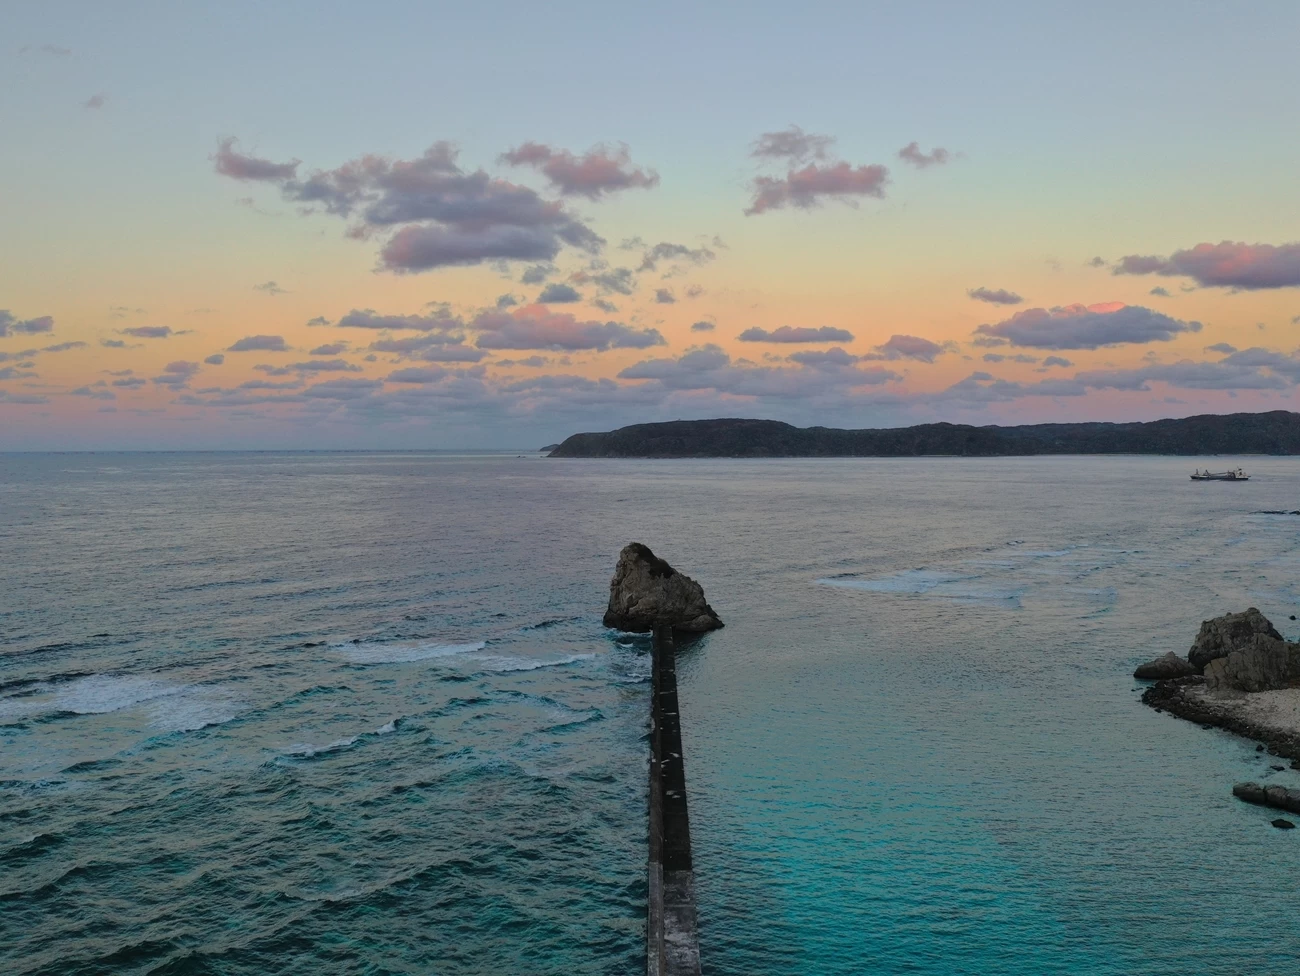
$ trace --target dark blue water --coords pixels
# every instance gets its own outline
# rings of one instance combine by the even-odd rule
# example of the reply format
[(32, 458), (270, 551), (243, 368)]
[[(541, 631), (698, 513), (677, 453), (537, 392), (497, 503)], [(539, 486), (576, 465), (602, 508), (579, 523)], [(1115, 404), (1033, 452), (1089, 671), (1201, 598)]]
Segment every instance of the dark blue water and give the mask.
[(646, 647), (599, 626), (614, 556), (624, 542), (639, 538), (700, 579), (728, 626), (683, 651), (679, 666), (705, 969), (712, 973), (1289, 973), (1300, 957), (1297, 839), (1229, 796), (1235, 779), (1284, 779), (1249, 744), (1142, 708), (1129, 673), (1138, 660), (1188, 645), (1201, 618), (1254, 603), (1294, 638), (1300, 520), (1251, 512), (1300, 506), (1298, 461), (1249, 458), (1250, 484), (1197, 485), (1185, 476), (1200, 459), (624, 462), (415, 455), (13, 455), (0, 460), (0, 971), (16, 973), (629, 973), (643, 966)]

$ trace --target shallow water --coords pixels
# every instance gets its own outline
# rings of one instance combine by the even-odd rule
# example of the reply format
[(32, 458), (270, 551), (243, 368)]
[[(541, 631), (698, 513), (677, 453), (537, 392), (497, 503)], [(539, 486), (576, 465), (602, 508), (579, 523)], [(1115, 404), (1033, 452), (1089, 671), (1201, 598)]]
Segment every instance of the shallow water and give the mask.
[(1300, 949), (1295, 837), (1229, 796), (1233, 780), (1298, 781), (1243, 742), (1140, 707), (1132, 665), (1168, 649), (1185, 650), (1201, 618), (1254, 603), (1295, 638), (1300, 518), (1250, 513), (1299, 507), (1300, 460), (1242, 459), (1256, 477), (1247, 484), (1191, 484), (1186, 474), (1205, 459), (1097, 458), (622, 462), (374, 454), (0, 456), (0, 971), (20, 973), (627, 973), (643, 966), (646, 648), (600, 627), (608, 575), (619, 546), (638, 538), (701, 580), (728, 626), (682, 651), (679, 672), (705, 969), (711, 973), (1294, 973)]

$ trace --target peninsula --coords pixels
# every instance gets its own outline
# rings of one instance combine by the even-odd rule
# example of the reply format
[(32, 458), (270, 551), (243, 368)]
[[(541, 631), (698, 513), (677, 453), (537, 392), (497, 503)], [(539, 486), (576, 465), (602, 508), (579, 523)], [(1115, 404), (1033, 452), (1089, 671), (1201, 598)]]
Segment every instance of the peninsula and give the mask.
[(1134, 423), (1093, 422), (1015, 426), (978, 426), (938, 423), (899, 428), (846, 430), (824, 427), (800, 428), (778, 421), (737, 418), (640, 424), (608, 432), (572, 434), (547, 455), (563, 458), (822, 457), (1000, 456), (1056, 454), (1155, 454), (1178, 455), (1241, 454), (1300, 455), (1300, 413), (1281, 411), (1212, 415)]

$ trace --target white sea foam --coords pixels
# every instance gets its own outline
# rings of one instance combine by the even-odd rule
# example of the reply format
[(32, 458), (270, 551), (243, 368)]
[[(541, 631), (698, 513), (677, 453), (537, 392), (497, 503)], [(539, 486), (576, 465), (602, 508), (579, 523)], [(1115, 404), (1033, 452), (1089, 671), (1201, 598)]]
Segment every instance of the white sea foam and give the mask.
[(569, 655), (556, 659), (542, 659), (506, 656), (502, 655), (474, 655), (475, 670), (500, 673), (535, 670), (545, 668), (563, 666), (594, 658), (595, 653)]
[(177, 732), (188, 732), (226, 723), (234, 719), (243, 708), (243, 704), (219, 686), (194, 686), (182, 689), (178, 694), (152, 699), (144, 705), (150, 717), (149, 724), (155, 728)]
[(62, 683), (37, 686), (37, 693), (0, 700), (0, 718), (65, 712), (83, 715), (107, 714), (142, 707), (149, 717), (149, 726), (170, 731), (191, 731), (233, 720), (241, 706), (229, 692), (219, 686), (173, 683), (142, 675), (91, 675)]
[(398, 719), (394, 719), (376, 730), (376, 734), (381, 735), (385, 735), (397, 732), (397, 725)]
[(455, 644), (443, 644), (430, 642), (407, 644), (374, 642), (336, 645), (337, 649), (353, 663), (365, 665), (407, 663), (473, 653), (486, 648), (486, 642)]
[(357, 742), (359, 735), (338, 740), (322, 746), (318, 746), (310, 744), (296, 744), (283, 750), (285, 755), (301, 758), (310, 758), (318, 755), (335, 752), (349, 748)]

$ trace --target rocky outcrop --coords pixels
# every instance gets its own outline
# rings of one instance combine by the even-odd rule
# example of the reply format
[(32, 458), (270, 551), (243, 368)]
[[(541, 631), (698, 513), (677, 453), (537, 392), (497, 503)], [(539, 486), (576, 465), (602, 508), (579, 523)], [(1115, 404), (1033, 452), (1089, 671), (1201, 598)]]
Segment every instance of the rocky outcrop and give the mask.
[(1241, 613), (1231, 613), (1202, 622), (1199, 632), (1188, 654), (1188, 661), (1200, 673), (1210, 662), (1218, 658), (1226, 657), (1234, 651), (1239, 650), (1252, 643), (1255, 635), (1260, 634), (1281, 641), (1281, 635), (1257, 608), (1252, 607)]
[(1300, 789), (1284, 787), (1280, 785), (1263, 785), (1253, 782), (1237, 783), (1232, 788), (1233, 795), (1245, 802), (1300, 814)]
[(682, 632), (704, 632), (722, 627), (723, 623), (706, 601), (700, 584), (675, 569), (641, 543), (630, 543), (621, 551), (610, 586), (609, 604), (603, 620), (605, 626), (625, 631), (646, 632), (665, 626)]
[(1254, 633), (1225, 656), (1216, 657), (1205, 666), (1204, 673), (1207, 690), (1217, 693), (1229, 691), (1260, 692), (1288, 687), (1300, 662), (1296, 660), (1300, 649), (1279, 638), (1275, 638), (1264, 633)]
[(1134, 673), (1135, 678), (1147, 680), (1157, 680), (1178, 678), (1195, 674), (1196, 670), (1188, 661), (1180, 657), (1171, 651), (1162, 656), (1138, 666)]

